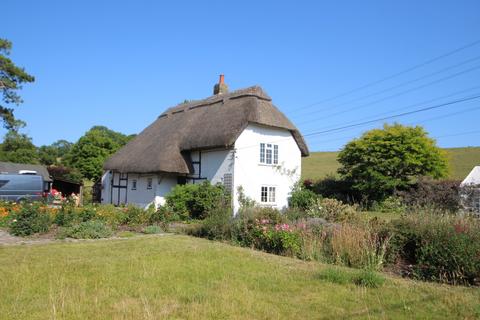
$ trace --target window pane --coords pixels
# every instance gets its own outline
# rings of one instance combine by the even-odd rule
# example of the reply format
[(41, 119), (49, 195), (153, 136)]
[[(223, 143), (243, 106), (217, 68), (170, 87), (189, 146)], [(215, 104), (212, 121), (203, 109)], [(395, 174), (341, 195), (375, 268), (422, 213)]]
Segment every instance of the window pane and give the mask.
[(147, 181), (147, 189), (152, 189), (152, 178), (148, 178)]
[(267, 148), (266, 153), (266, 164), (272, 164), (272, 149)]
[(275, 202), (275, 198), (276, 188), (274, 187), (269, 187), (269, 202)]
[(274, 145), (274, 149), (273, 162), (274, 164), (278, 164), (278, 145)]
[(266, 144), (262, 143), (260, 145), (260, 163), (265, 163), (265, 145)]
[(261, 187), (261, 202), (267, 202), (267, 187)]

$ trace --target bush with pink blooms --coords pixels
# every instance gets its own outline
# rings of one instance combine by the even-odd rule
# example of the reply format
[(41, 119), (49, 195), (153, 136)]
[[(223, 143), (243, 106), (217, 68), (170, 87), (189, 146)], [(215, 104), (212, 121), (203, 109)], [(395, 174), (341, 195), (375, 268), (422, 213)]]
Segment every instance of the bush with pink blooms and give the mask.
[(262, 218), (264, 219), (256, 219), (252, 229), (253, 241), (252, 246), (257, 249), (276, 254), (290, 256), (297, 256), (300, 251), (300, 238), (297, 226), (286, 223), (275, 223), (268, 219)]

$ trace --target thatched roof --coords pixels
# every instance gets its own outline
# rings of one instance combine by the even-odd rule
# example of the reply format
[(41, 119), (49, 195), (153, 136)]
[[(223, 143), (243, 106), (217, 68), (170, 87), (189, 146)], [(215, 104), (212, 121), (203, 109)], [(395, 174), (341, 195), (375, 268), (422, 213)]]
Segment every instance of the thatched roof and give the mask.
[(301, 151), (302, 156), (308, 156), (309, 152), (306, 143), (297, 129), (272, 103), (270, 98), (259, 86), (255, 86), (225, 94), (215, 95), (203, 100), (186, 103), (170, 108), (158, 117), (158, 119), (145, 129), (125, 146), (107, 160), (104, 165), (104, 170), (114, 170), (122, 172), (131, 172), (142, 173), (161, 172), (186, 174), (191, 173), (191, 166), (189, 158), (189, 151), (195, 150), (232, 147), (243, 130), (251, 123), (286, 129), (291, 132)]
[(44, 180), (49, 182), (53, 181), (50, 177), (49, 173), (46, 167), (42, 165), (30, 164), (24, 164), (8, 162), (0, 162), (0, 173), (17, 174), (22, 170), (35, 171), (37, 172), (37, 174), (42, 176)]

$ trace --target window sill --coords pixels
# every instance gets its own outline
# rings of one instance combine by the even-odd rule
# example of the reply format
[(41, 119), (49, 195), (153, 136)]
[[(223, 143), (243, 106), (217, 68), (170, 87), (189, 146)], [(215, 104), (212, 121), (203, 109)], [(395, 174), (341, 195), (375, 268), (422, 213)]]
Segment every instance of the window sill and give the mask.
[(270, 167), (278, 166), (278, 164), (270, 164), (262, 163), (258, 163), (259, 166), (263, 166)]

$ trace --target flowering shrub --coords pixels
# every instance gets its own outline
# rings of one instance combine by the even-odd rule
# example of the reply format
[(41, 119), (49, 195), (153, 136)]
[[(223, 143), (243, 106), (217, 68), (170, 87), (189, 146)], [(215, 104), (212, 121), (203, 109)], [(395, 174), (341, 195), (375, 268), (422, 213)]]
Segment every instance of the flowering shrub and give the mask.
[(155, 211), (155, 209), (151, 207), (150, 208), (146, 210), (135, 205), (129, 205), (126, 207), (121, 209), (125, 212), (125, 219), (124, 224), (133, 225), (131, 226), (145, 224), (149, 222), (150, 215)]
[(32, 234), (37, 233), (47, 232), (51, 224), (51, 216), (49, 211), (42, 207), (42, 205), (38, 203), (28, 203), (20, 207), (17, 211), (12, 209), (12, 214), (11, 219), (9, 225), (9, 232), (14, 235), (19, 236), (27, 236)]
[(300, 238), (296, 227), (287, 223), (276, 223), (272, 220), (267, 218), (262, 218), (258, 219), (255, 219), (253, 224), (250, 229), (247, 239), (251, 239), (251, 246), (257, 249), (276, 254), (291, 256), (297, 256), (300, 250)]
[(317, 199), (314, 205), (306, 212), (309, 217), (320, 217), (332, 222), (338, 222), (351, 221), (357, 219), (357, 207), (352, 205), (345, 204), (338, 200), (327, 198), (322, 199)]
[(446, 215), (442, 216), (426, 214), (412, 214), (392, 222), (391, 232), (393, 236), (390, 248), (390, 253), (396, 260), (404, 261), (404, 264), (411, 265), (411, 270), (405, 270), (415, 277), (421, 279), (452, 283), (480, 284), (480, 223), (478, 218)]
[(106, 224), (115, 228), (120, 225), (124, 224), (127, 220), (127, 215), (124, 208), (118, 208), (111, 204), (105, 205), (100, 205), (93, 207), (96, 212), (96, 219), (105, 222)]
[(20, 206), (13, 202), (1, 201), (0, 204), (0, 227), (8, 227), (9, 224), (13, 218), (14, 214), (18, 212), (20, 210)]

